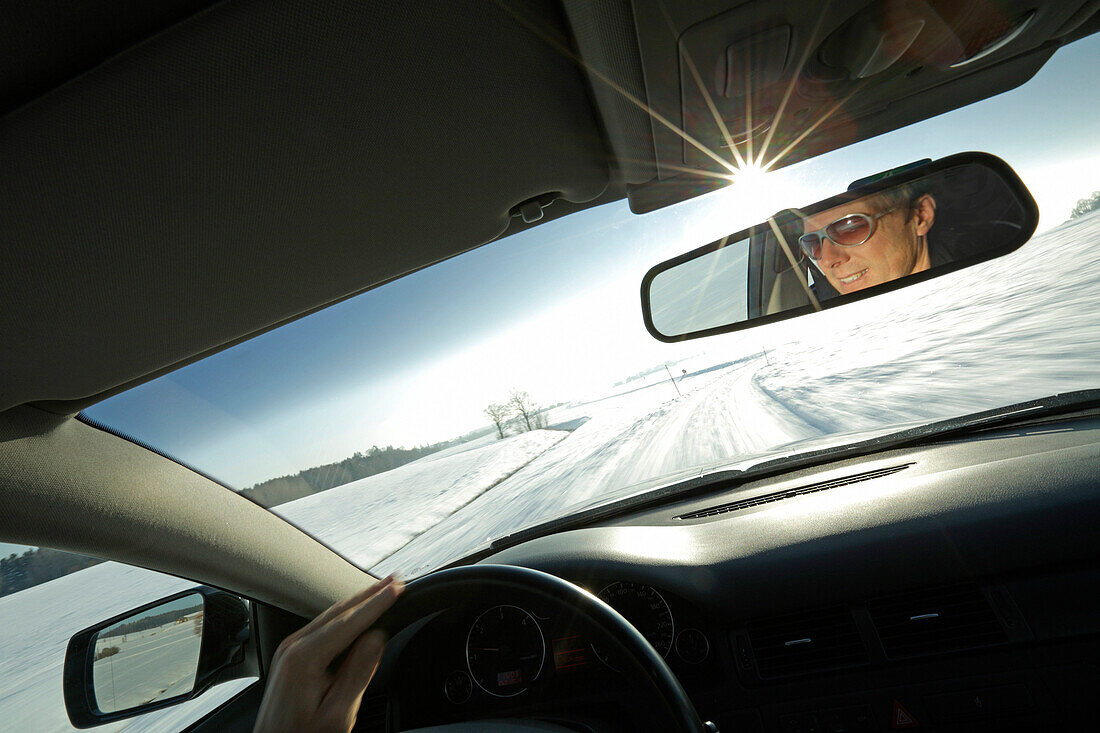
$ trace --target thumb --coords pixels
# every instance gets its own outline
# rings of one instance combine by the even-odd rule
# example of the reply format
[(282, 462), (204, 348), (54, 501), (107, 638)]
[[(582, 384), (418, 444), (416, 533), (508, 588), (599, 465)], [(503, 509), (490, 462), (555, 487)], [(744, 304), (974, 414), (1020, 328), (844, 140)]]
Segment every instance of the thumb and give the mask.
[(386, 638), (385, 632), (378, 630), (372, 630), (362, 635), (356, 640), (347, 656), (336, 673), (329, 690), (322, 701), (321, 706), (325, 713), (324, 717), (335, 719), (346, 715), (348, 723), (347, 731), (351, 729), (363, 695), (381, 660)]

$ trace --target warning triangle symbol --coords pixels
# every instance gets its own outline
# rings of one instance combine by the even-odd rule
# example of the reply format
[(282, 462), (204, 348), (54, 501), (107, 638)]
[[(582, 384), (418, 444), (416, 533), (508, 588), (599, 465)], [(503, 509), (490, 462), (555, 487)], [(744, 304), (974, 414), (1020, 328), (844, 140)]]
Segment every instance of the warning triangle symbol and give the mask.
[(895, 699), (893, 705), (892, 726), (894, 729), (919, 727), (919, 724), (913, 716)]

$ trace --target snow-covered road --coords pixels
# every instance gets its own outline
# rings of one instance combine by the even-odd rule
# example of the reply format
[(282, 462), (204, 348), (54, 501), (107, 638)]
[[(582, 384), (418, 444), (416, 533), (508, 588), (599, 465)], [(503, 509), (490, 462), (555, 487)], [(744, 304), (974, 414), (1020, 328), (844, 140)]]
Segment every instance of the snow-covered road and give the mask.
[(752, 377), (764, 362), (762, 355), (713, 372), (679, 380), (682, 396), (677, 396), (669, 382), (661, 382), (599, 405), (599, 412), (581, 427), (513, 475), (453, 515), (444, 519), (373, 569), (376, 573), (400, 572), (413, 576), (461, 555), (479, 545), (520, 528), (561, 516), (563, 508), (587, 503), (612, 489), (621, 490), (657, 476), (673, 475), (722, 460), (820, 434), (815, 429), (755, 386)]

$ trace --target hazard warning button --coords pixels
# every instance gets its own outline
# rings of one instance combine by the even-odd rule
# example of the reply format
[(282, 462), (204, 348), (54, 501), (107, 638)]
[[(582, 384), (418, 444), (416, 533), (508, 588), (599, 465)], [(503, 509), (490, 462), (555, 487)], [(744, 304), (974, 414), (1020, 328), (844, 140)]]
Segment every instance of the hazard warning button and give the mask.
[(891, 716), (891, 727), (894, 729), (906, 729), (919, 727), (919, 723), (916, 719), (898, 700), (894, 700)]

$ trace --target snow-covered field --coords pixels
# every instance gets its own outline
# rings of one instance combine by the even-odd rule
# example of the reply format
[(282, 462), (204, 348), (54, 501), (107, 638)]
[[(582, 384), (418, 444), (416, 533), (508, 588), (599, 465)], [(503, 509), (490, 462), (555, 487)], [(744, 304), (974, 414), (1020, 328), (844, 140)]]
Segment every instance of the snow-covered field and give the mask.
[(526, 433), (464, 451), (450, 449), (445, 456), (430, 455), (390, 471), (372, 476), (278, 506), (273, 510), (310, 534), (318, 537), (349, 559), (363, 567), (369, 567), (506, 479), (568, 434), (560, 431), (540, 430)]
[(181, 623), (173, 622), (143, 631), (103, 637), (103, 631), (97, 636), (94, 649), (96, 659), (93, 663), (93, 683), (96, 702), (100, 709), (109, 712), (128, 709), (152, 701), (171, 698), (191, 691), (194, 687), (202, 637), (200, 620), (198, 627), (193, 622)]
[[(65, 652), (70, 636), (88, 626), (149, 602), (194, 586), (191, 582), (141, 569), (112, 563), (104, 563), (29, 589), (0, 598), (0, 730), (18, 732), (71, 731), (62, 696), (62, 675)], [(149, 715), (96, 728), (107, 733), (125, 730), (129, 733), (149, 731), (176, 731), (222, 703), (247, 685), (250, 680), (239, 680), (213, 688), (196, 700)]]
[[(403, 467), (278, 507), (276, 511), (364, 567), (416, 575), (515, 530), (553, 518), (595, 500), (619, 496), (656, 477), (685, 477), (705, 466), (770, 450), (801, 451), (797, 442), (850, 431), (885, 431), (898, 423), (939, 419), (1054, 393), (1100, 386), (1100, 264), (1093, 250), (1100, 241), (1100, 214), (1053, 228), (1008, 257), (861, 303), (713, 341), (717, 344), (760, 345), (767, 351), (706, 372), (691, 364), (676, 386), (659, 377), (625, 384), (605, 399), (558, 408), (549, 417), (550, 424), (586, 420), (572, 432), (538, 431), (498, 441), (489, 438), (426, 457)], [(191, 584), (135, 569), (106, 564), (0, 599), (0, 730), (69, 730), (61, 698), (61, 666), (68, 637), (84, 626)], [(232, 693), (221, 688), (190, 704), (103, 730), (174, 730)], [(710, 365), (728, 363), (737, 357), (712, 350)]]

